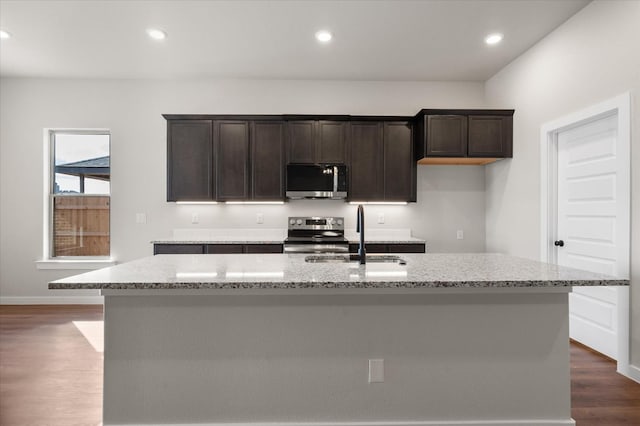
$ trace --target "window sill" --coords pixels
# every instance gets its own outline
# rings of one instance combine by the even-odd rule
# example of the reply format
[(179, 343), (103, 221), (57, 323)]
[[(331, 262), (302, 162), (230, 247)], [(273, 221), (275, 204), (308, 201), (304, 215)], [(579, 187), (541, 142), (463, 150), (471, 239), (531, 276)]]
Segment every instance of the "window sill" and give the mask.
[(112, 259), (72, 260), (67, 259), (63, 260), (54, 260), (50, 259), (48, 260), (40, 260), (36, 261), (36, 268), (40, 270), (93, 270), (111, 266), (114, 266), (117, 262)]

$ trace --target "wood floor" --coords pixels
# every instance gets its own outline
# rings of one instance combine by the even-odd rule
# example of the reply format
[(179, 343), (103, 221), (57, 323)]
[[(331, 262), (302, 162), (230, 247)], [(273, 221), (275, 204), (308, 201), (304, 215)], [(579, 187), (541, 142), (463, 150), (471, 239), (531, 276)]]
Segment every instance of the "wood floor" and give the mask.
[[(93, 321), (102, 320), (102, 306), (7, 306), (0, 306), (0, 426), (95, 426), (101, 424), (102, 372), (102, 353), (96, 351), (81, 334), (72, 321)], [(615, 362), (577, 343), (571, 343), (571, 356), (572, 415), (578, 426), (595, 426), (640, 425), (640, 385), (616, 373)]]

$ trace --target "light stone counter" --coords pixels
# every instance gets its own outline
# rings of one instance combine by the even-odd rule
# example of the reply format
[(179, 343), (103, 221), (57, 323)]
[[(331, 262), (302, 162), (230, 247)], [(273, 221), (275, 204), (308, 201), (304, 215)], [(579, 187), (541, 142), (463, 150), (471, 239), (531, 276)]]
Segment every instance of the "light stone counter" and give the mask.
[(342, 263), (306, 263), (304, 254), (231, 255), (158, 255), (54, 281), (48, 285), (50, 289), (278, 289), (339, 289), (416, 288), (558, 287), (612, 285), (628, 285), (628, 281), (612, 277), (499, 254), (404, 254), (398, 255), (407, 262), (405, 266), (394, 263), (369, 263), (363, 266), (356, 262)]

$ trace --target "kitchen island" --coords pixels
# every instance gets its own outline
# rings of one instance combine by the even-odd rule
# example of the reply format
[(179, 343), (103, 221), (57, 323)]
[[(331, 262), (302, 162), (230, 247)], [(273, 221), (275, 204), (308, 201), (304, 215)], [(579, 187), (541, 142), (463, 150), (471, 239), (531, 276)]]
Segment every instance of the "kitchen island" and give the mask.
[(625, 280), (497, 254), (402, 254), (405, 263), (306, 263), (304, 255), (267, 254), (263, 255), (159, 255), (51, 282), (50, 289), (100, 289), (105, 296), (104, 424), (185, 424), (302, 425), (563, 425), (574, 424), (570, 414), (568, 295), (572, 286), (605, 285), (629, 285)]

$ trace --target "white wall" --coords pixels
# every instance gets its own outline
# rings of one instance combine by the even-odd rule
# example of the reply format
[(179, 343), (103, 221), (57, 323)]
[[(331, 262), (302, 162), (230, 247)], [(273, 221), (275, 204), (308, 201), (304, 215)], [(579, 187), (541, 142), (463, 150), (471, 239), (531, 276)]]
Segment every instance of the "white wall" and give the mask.
[(504, 252), (534, 259), (539, 259), (540, 237), (540, 127), (544, 123), (606, 100), (624, 92), (630, 92), (632, 101), (632, 151), (631, 296), (631, 363), (640, 367), (640, 150), (638, 146), (640, 131), (640, 115), (637, 109), (640, 97), (640, 1), (597, 1), (590, 4), (552, 33), (489, 80), (485, 85), (488, 105), (508, 105), (516, 110), (514, 121), (514, 157), (512, 161), (496, 163), (486, 168), (487, 250)]
[[(172, 228), (252, 227), (285, 228), (288, 215), (324, 214), (345, 215), (348, 227), (354, 226), (355, 207), (341, 202), (295, 201), (283, 206), (184, 206), (166, 202), (166, 124), (162, 113), (278, 114), (282, 113), (390, 115), (412, 115), (422, 108), (471, 108), (484, 106), (483, 83), (447, 83), (327, 81), (98, 80), (31, 79), (7, 78), (0, 80), (0, 302), (37, 300), (52, 295), (83, 295), (88, 293), (48, 292), (47, 281), (82, 271), (38, 271), (34, 263), (42, 254), (44, 128), (109, 128), (112, 134), (112, 254), (120, 262), (151, 254), (151, 240), (170, 236)], [(385, 212), (387, 228), (411, 227), (415, 235), (427, 240), (429, 251), (483, 251), (485, 246), (484, 189), (484, 168), (477, 166), (418, 166), (418, 203), (407, 206), (367, 206), (368, 225), (376, 227), (377, 212)], [(147, 213), (148, 223), (144, 225), (134, 223), (137, 212)], [(465, 229), (465, 240), (455, 240), (455, 229)], [(191, 214), (199, 211), (200, 224), (190, 225)], [(256, 212), (264, 213), (264, 225), (255, 224)]]

